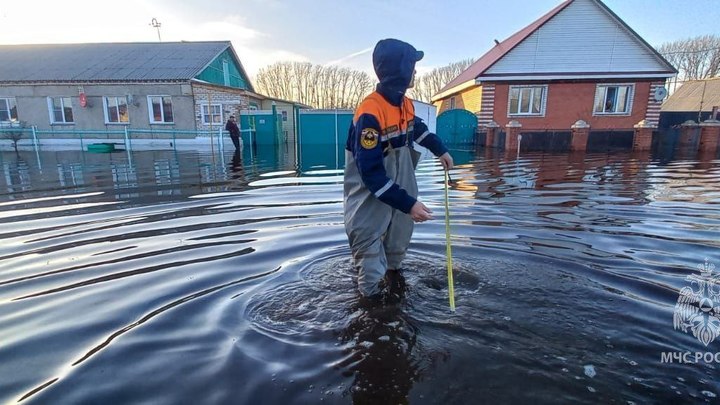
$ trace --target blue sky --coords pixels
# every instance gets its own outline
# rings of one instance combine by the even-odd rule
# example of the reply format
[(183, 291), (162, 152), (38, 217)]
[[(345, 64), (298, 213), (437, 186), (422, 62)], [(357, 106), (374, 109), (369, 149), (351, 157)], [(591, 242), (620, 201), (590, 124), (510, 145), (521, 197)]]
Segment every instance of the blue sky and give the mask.
[[(502, 40), (559, 4), (562, 0), (474, 0), (457, 1), (401, 0), (397, 1), (379, 0), (348, 1), (338, 0), (250, 0), (218, 2), (209, 0), (126, 0), (114, 4), (92, 0), (30, 0), (20, 1), (0, 0), (0, 44), (41, 43), (157, 41), (157, 33), (149, 24), (153, 16), (161, 22), (162, 41), (197, 40), (231, 40), (245, 67), (252, 76), (260, 67), (281, 60), (298, 60), (321, 64), (335, 63), (371, 72), (370, 50), (379, 39), (390, 37), (402, 39), (425, 51), (426, 57), (418, 67), (419, 73), (465, 58), (477, 58), (492, 47), (493, 39)], [(720, 5), (717, 0), (605, 0), (606, 4), (631, 27), (653, 45), (703, 34), (720, 34)]]

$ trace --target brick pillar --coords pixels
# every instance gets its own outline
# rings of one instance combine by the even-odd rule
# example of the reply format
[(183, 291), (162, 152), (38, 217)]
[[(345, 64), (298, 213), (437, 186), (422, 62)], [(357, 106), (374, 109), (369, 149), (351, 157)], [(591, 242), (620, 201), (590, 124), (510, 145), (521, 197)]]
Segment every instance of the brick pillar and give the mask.
[(497, 147), (496, 142), (496, 137), (499, 126), (495, 121), (490, 121), (486, 126), (486, 133), (485, 148), (493, 148)]
[(704, 152), (713, 153), (717, 151), (718, 145), (720, 142), (720, 121), (714, 120), (708, 120), (700, 123), (700, 134), (699, 151)]
[(657, 126), (649, 125), (644, 119), (634, 126), (635, 132), (634, 131), (633, 147), (633, 151), (643, 151), (651, 149), (652, 139), (652, 134), (656, 127)]
[(518, 121), (512, 119), (506, 126), (505, 149), (506, 152), (515, 152), (518, 147), (518, 136), (520, 133), (522, 126)]
[(695, 136), (698, 125), (695, 121), (689, 120), (681, 124), (680, 139), (679, 137), (678, 146), (681, 148), (686, 148), (695, 145)]
[(590, 125), (583, 120), (577, 120), (571, 127), (572, 132), (571, 137), (571, 151), (584, 151), (587, 149), (587, 145), (590, 129)]

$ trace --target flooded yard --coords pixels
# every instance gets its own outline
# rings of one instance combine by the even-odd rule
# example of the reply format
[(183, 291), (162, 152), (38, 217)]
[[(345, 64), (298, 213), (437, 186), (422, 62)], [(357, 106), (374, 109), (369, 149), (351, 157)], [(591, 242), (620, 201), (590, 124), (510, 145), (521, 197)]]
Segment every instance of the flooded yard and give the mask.
[[(720, 393), (718, 362), (668, 363), (665, 352), (720, 353), (720, 338), (706, 345), (690, 333), (673, 327), (681, 288), (693, 286), (687, 278), (720, 263), (720, 160), (715, 156), (680, 155), (669, 158), (643, 153), (506, 155), (491, 151), (457, 151), (450, 200), (457, 312), (448, 311), (443, 210), (443, 172), (436, 160), (423, 159), (417, 172), (421, 198), (435, 213), (435, 220), (417, 225), (405, 267), (408, 288), (402, 301), (376, 308), (359, 301), (342, 221), (342, 162), (333, 146), (302, 151), (246, 148), (241, 155), (180, 151), (145, 151), (96, 154), (77, 152), (0, 152), (0, 403), (229, 403), (328, 404), (633, 403), (713, 402)], [(707, 316), (720, 312), (717, 300)]]

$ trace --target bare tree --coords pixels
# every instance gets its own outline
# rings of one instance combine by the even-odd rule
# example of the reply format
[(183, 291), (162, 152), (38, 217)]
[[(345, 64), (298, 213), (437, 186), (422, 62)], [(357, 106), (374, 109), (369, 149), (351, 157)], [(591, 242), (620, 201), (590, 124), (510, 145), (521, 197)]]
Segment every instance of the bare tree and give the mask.
[(336, 66), (315, 65), (305, 62), (277, 62), (260, 70), (255, 78), (256, 87), (260, 92), (270, 96), (298, 102), (318, 108), (335, 108), (352, 109), (356, 107), (363, 98), (373, 90), (373, 82), (368, 74), (364, 72)]
[[(376, 81), (364, 72), (343, 67), (316, 65), (305, 62), (278, 62), (261, 69), (255, 77), (256, 88), (262, 93), (270, 96), (302, 103), (318, 108), (333, 108), (354, 109), (374, 88)], [(407, 95), (412, 98), (426, 102), (430, 102), (432, 96), (439, 92), (439, 90), (465, 70), (473, 63), (473, 59), (467, 59), (434, 69), (428, 73), (417, 77), (414, 88), (409, 90)]]
[(428, 103), (431, 102), (431, 98), (436, 94), (446, 85), (461, 73), (467, 69), (474, 61), (473, 59), (465, 59), (460, 61), (451, 63), (451, 64), (437, 68), (425, 74), (416, 77), (415, 86), (408, 93), (409, 97)]
[(7, 125), (0, 126), (0, 134), (4, 138), (9, 140), (13, 142), (14, 149), (17, 154), (18, 152), (18, 148), (17, 143), (22, 137), (26, 126), (26, 122), (12, 122), (11, 124)]
[(679, 80), (692, 80), (703, 79), (720, 76), (720, 37), (716, 35), (705, 35), (696, 37), (664, 43), (658, 48), (658, 52), (662, 55), (679, 70), (678, 76)]

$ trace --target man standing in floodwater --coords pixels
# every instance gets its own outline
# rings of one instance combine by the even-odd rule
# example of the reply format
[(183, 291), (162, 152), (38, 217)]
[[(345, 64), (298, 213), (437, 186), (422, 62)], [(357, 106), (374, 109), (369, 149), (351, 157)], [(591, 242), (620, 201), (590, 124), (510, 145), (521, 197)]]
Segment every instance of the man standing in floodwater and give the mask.
[(359, 292), (365, 297), (380, 298), (385, 288), (397, 282), (402, 283), (401, 264), (411, 239), (414, 222), (423, 222), (432, 218), (430, 209), (417, 199), (417, 187), (415, 172), (420, 153), (413, 149), (414, 141), (428, 149), (438, 158), (446, 171), (453, 167), (453, 159), (437, 135), (430, 133), (422, 120), (414, 115), (414, 104), (405, 95), (406, 90), (414, 86), (415, 64), (425, 55), (409, 44), (395, 39), (385, 39), (378, 42), (373, 51), (373, 67), (380, 81), (375, 92), (365, 98), (355, 112), (346, 145), (346, 164), (344, 176), (344, 211), (345, 227), (358, 275)]
[(236, 152), (239, 151), (241, 147), (240, 132), (239, 128), (236, 123), (235, 116), (231, 115), (228, 120), (226, 124), (225, 128), (229, 133), (236, 150)]

